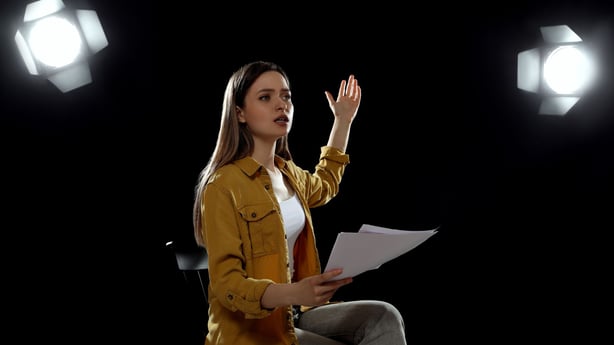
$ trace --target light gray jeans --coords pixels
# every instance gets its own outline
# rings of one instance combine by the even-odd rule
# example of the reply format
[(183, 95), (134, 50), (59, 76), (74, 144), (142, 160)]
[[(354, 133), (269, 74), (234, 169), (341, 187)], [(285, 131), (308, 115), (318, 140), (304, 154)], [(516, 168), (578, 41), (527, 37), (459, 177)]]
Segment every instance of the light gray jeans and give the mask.
[(383, 301), (369, 300), (359, 300), (327, 304), (302, 313), (295, 323), (296, 331), (300, 345), (338, 345), (342, 344), (365, 345), (406, 345), (404, 322), (400, 313), (392, 304)]

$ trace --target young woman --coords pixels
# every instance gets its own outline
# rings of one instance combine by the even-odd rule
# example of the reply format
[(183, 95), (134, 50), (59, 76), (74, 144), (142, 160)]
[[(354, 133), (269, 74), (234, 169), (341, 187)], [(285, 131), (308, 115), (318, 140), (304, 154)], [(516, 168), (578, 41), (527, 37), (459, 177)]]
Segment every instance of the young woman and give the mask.
[(293, 162), (288, 145), (288, 135), (292, 126), (294, 113), (289, 80), (284, 70), (273, 62), (257, 61), (241, 66), (229, 79), (224, 97), (221, 124), (215, 149), (208, 163), (199, 176), (194, 207), (194, 225), (196, 241), (207, 250), (209, 257), (209, 317), (206, 344), (261, 345), (284, 344), (378, 344), (387, 345), (406, 344), (402, 316), (395, 307), (383, 301), (355, 301), (328, 303), (337, 289), (351, 282), (352, 278), (336, 279), (341, 269), (322, 273), (315, 240), (310, 208), (324, 205), (336, 195), (349, 158), (345, 152), (352, 123), (357, 113), (362, 97), (361, 89), (354, 75), (342, 81), (336, 99), (329, 91), (325, 92), (334, 120), (327, 145), (322, 147), (319, 161), (312, 172), (302, 169)]

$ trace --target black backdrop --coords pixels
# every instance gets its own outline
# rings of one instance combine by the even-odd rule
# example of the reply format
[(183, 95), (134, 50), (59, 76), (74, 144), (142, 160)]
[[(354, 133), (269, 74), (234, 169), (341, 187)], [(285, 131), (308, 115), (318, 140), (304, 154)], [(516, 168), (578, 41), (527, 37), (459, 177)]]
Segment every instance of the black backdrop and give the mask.
[[(614, 10), (587, 2), (498, 3), (487, 7), (428, 5), (418, 8), (377, 5), (241, 5), (219, 5), (199, 14), (193, 4), (93, 1), (66, 1), (67, 6), (97, 10), (110, 44), (90, 60), (94, 83), (63, 95), (47, 81), (28, 75), (16, 52), (13, 38), (27, 1), (3, 1), (1, 7), (0, 141), (2, 145), (3, 267), (7, 296), (15, 302), (6, 310), (20, 337), (79, 342), (90, 340), (178, 343), (193, 330), (193, 318), (177, 301), (181, 283), (165, 253), (164, 243), (191, 239), (191, 211), (194, 182), (214, 146), (225, 83), (232, 72), (243, 63), (260, 58), (279, 62), (291, 76), (296, 120), (289, 140), (295, 160), (306, 169), (314, 165), (332, 122), (323, 90), (336, 92), (341, 79), (355, 73), (363, 88), (363, 100), (348, 147), (351, 159), (340, 195), (327, 206), (313, 211), (322, 259), (326, 258), (338, 231), (356, 231), (363, 222), (400, 229), (441, 228), (438, 234), (410, 253), (362, 275), (336, 295), (340, 299), (369, 298), (388, 300), (398, 306), (406, 320), (409, 343), (437, 343), (448, 338), (492, 343), (501, 340), (558, 339), (597, 337), (605, 321), (592, 311), (611, 304), (607, 277), (613, 167), (612, 53)], [(580, 36), (600, 43), (602, 57), (599, 86), (563, 117), (537, 115), (539, 97), (516, 90), (516, 53), (539, 44), (539, 25), (569, 24)]]

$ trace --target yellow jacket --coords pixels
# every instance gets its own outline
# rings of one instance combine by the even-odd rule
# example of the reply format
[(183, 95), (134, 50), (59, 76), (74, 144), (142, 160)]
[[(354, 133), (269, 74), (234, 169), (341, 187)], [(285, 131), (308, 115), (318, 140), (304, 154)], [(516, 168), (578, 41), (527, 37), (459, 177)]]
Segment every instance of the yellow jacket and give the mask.
[(271, 310), (262, 308), (260, 301), (267, 286), (273, 282), (286, 283), (321, 273), (321, 267), (314, 234), (310, 208), (324, 205), (337, 195), (342, 176), (349, 161), (348, 155), (332, 147), (322, 147), (319, 162), (312, 173), (299, 167), (293, 162), (276, 157), (275, 162), (299, 197), (306, 215), (306, 225), (296, 242), (294, 251), (295, 275), (291, 277), (287, 259), (288, 251), (281, 211), (265, 168), (249, 156), (222, 167), (211, 177), (204, 191), (201, 210), (203, 217), (202, 235), (209, 257), (209, 331), (205, 344), (254, 345), (298, 344), (294, 329), (291, 306)]

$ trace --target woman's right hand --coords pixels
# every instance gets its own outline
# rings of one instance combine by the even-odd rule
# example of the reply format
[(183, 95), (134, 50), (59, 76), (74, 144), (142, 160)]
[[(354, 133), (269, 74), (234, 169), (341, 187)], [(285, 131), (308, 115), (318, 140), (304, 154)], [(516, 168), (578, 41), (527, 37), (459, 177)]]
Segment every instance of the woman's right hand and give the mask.
[(342, 273), (342, 269), (336, 269), (321, 274), (312, 276), (305, 278), (298, 282), (293, 284), (295, 287), (297, 300), (295, 304), (309, 306), (317, 306), (322, 305), (330, 301), (335, 292), (341, 287), (350, 283), (354, 280), (350, 277), (336, 280), (334, 278)]

